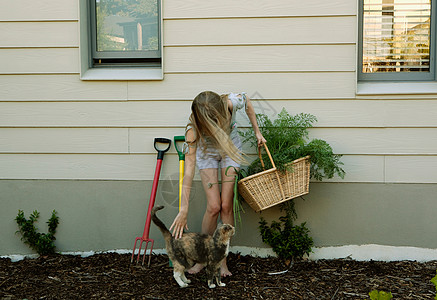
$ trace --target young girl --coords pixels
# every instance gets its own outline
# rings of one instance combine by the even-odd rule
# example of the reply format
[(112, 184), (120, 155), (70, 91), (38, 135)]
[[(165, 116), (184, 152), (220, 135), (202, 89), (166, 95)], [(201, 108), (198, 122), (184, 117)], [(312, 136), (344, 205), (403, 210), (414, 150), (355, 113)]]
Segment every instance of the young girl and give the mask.
[[(187, 220), (190, 192), (195, 171), (196, 161), (200, 173), (201, 179), (207, 198), (207, 205), (202, 224), (202, 233), (212, 235), (216, 228), (219, 215), (223, 223), (234, 225), (233, 211), (233, 191), (235, 171), (232, 167), (225, 173), (228, 166), (234, 167), (238, 170), (240, 163), (244, 161), (241, 150), (241, 143), (235, 122), (237, 110), (244, 107), (254, 130), (259, 146), (266, 141), (259, 130), (253, 106), (250, 100), (245, 93), (220, 95), (210, 91), (205, 91), (196, 96), (191, 107), (192, 111), (186, 131), (185, 169), (182, 189), (181, 208), (170, 228), (175, 238), (180, 238), (187, 227)], [(221, 267), (221, 275), (225, 277), (232, 275), (229, 271), (225, 260)], [(198, 272), (204, 267), (198, 264), (188, 271), (193, 274)], [(218, 179), (219, 165), (221, 170), (221, 193), (219, 188)]]

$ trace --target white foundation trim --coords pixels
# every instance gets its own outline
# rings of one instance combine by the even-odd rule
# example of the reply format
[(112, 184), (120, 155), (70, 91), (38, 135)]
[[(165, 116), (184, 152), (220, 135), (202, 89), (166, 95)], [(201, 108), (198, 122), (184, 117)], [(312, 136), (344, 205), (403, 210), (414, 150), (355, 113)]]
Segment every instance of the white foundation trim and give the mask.
[(308, 258), (312, 260), (327, 259), (335, 259), (348, 258), (359, 261), (368, 261), (372, 260), (379, 261), (400, 261), (405, 260), (423, 262), (437, 260), (437, 249), (431, 249), (414, 247), (400, 246), (389, 246), (371, 244), (367, 245), (353, 245), (333, 247), (326, 247), (314, 248), (312, 253)]
[[(313, 248), (313, 252), (309, 255), (308, 259), (312, 260), (329, 259), (350, 259), (358, 261), (368, 261), (372, 260), (379, 261), (400, 261), (405, 260), (423, 262), (437, 260), (437, 249), (431, 249), (414, 247), (400, 246), (390, 246), (370, 244), (366, 245), (354, 245), (325, 247), (317, 247)], [(244, 255), (261, 256), (259, 257), (275, 256), (275, 254), (271, 248), (231, 247), (231, 252), (239, 252)]]

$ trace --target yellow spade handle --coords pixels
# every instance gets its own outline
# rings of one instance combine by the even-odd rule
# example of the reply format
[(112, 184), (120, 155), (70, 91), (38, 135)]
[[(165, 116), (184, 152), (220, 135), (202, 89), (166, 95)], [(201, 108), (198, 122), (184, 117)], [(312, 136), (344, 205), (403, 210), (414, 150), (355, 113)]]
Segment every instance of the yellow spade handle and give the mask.
[(183, 183), (184, 171), (184, 160), (179, 160), (179, 212), (181, 208), (182, 187)]

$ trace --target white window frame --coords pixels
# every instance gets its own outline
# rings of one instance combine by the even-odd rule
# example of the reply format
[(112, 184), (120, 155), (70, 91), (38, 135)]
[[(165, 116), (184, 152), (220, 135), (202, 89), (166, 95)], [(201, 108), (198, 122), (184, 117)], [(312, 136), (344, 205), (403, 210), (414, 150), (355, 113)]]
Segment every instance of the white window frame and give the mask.
[(79, 0), (79, 29), (80, 73), (80, 79), (83, 80), (163, 80), (164, 78), (163, 70), (164, 66), (162, 25), (163, 21), (162, 12), (162, 1), (158, 0), (159, 20), (159, 33), (161, 60), (160, 65), (148, 66), (139, 65), (125, 66), (93, 67), (93, 57), (91, 43), (91, 18), (89, 0)]

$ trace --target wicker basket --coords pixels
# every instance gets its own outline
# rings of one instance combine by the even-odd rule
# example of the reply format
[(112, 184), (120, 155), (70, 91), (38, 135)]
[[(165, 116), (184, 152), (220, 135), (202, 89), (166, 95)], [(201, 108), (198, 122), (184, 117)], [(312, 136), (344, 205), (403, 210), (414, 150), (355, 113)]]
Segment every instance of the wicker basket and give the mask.
[[(266, 144), (263, 144), (271, 161), (273, 168), (261, 172), (242, 179), (238, 182), (238, 191), (247, 203), (257, 212), (289, 200), (309, 193), (310, 163), (309, 156), (300, 158), (289, 163), (287, 166), (292, 164), (291, 171), (280, 172), (276, 168), (271, 155)], [(265, 169), (260, 150), (259, 147), (259, 155), (263, 168)]]

